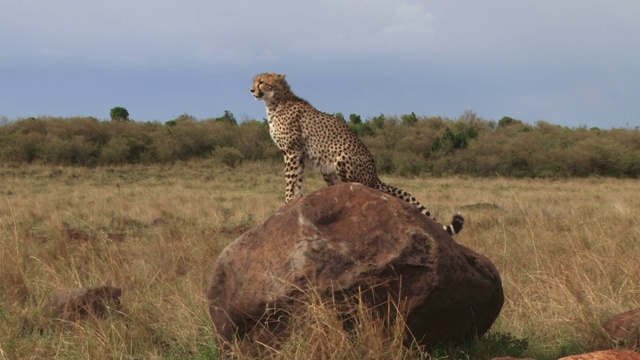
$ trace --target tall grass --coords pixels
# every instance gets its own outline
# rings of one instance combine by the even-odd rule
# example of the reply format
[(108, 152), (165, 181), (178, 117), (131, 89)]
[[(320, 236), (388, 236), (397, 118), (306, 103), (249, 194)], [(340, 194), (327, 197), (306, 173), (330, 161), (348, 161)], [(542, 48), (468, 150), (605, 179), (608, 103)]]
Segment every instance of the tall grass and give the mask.
[[(0, 358), (14, 359), (23, 358), (132, 358), (157, 359), (210, 358), (217, 354), (205, 296), (214, 263), (221, 249), (247, 229), (268, 219), (283, 202), (283, 179), (281, 163), (246, 163), (232, 169), (212, 160), (167, 165), (88, 168), (35, 166), (0, 166)], [(543, 359), (612, 346), (598, 325), (612, 314), (640, 307), (640, 195), (637, 181), (602, 178), (570, 180), (529, 180), (457, 178), (408, 178), (386, 177), (384, 181), (410, 191), (445, 223), (454, 211), (462, 210), (467, 220), (465, 230), (455, 240), (491, 258), (502, 275), (506, 298), (505, 305), (489, 336), (461, 347), (433, 349), (403, 348), (397, 339), (404, 338), (403, 327), (384, 329), (364, 311), (358, 317), (369, 332), (344, 333), (323, 302), (311, 298), (308, 312), (295, 320), (293, 336), (273, 357), (289, 360), (310, 349), (320, 349), (318, 354), (339, 354), (338, 358), (478, 358), (502, 355), (520, 355)], [(85, 287), (105, 284), (123, 288), (122, 307), (106, 320), (87, 319), (72, 324), (50, 318), (45, 309), (50, 291), (62, 287)], [(306, 181), (306, 192), (325, 186), (317, 175)]]

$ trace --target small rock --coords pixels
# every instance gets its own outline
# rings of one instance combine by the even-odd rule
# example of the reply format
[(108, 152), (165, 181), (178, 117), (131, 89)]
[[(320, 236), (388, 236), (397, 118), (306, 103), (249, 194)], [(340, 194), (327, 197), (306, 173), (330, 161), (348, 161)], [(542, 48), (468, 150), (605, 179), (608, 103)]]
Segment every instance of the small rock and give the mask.
[(636, 346), (640, 346), (640, 309), (637, 309), (618, 314), (601, 325), (609, 337), (619, 345)]
[(105, 318), (108, 313), (108, 309), (120, 309), (120, 298), (123, 291), (119, 288), (108, 286), (101, 286), (99, 287), (87, 288), (59, 289), (51, 293), (48, 308), (51, 315), (56, 318), (67, 321), (76, 321), (82, 318), (90, 317)]

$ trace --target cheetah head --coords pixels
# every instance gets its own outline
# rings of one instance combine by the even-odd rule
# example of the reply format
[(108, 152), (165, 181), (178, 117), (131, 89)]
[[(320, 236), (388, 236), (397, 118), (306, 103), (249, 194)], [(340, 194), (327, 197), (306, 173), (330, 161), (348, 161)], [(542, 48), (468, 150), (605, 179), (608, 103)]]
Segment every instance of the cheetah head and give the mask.
[(264, 100), (268, 102), (274, 98), (276, 92), (287, 91), (289, 87), (285, 80), (285, 74), (268, 73), (264, 73), (254, 77), (253, 81), (253, 85), (250, 90), (256, 100)]

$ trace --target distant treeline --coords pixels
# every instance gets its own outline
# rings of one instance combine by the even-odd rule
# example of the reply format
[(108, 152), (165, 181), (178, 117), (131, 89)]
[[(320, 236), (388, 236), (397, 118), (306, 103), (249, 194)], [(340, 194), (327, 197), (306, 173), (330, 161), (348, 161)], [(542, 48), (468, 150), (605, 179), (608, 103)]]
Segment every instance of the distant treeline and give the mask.
[[(426, 174), (438, 176), (446, 175), (536, 177), (585, 177), (590, 175), (640, 178), (640, 129), (627, 129), (569, 128), (542, 122), (531, 125), (509, 117), (504, 117), (497, 122), (480, 118), (471, 110), (456, 119), (417, 116), (413, 113), (399, 116), (380, 115), (363, 121), (357, 114), (351, 114), (347, 120), (342, 114), (333, 114), (345, 121), (364, 141), (375, 157), (379, 172), (410, 176)], [(198, 158), (214, 158), (224, 165), (233, 167), (244, 161), (281, 161), (281, 154), (270, 138), (266, 121), (245, 121), (238, 124), (230, 111), (226, 111), (223, 117), (199, 120), (187, 114), (165, 123), (155, 122), (138, 122), (119, 119), (104, 121), (88, 117), (61, 118), (41, 117), (10, 121), (5, 118), (0, 125), (0, 163), (35, 163), (94, 167), (107, 165), (168, 163)]]

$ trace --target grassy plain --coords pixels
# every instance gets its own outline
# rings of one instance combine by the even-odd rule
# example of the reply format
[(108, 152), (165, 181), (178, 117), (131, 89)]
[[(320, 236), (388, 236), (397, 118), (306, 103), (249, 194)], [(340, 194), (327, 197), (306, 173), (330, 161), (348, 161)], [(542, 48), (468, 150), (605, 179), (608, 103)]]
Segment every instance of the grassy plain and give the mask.
[[(204, 296), (217, 255), (230, 242), (247, 229), (268, 219), (283, 203), (283, 178), (280, 163), (247, 163), (232, 169), (209, 160), (169, 165), (86, 168), (39, 166), (0, 166), (0, 359), (46, 358), (61, 359), (151, 359), (216, 358), (215, 342)], [(487, 358), (506, 355), (554, 359), (564, 355), (613, 346), (602, 333), (599, 324), (613, 314), (640, 307), (640, 181), (603, 178), (548, 180), (493, 178), (415, 178), (383, 177), (384, 181), (412, 192), (444, 222), (457, 209), (466, 214), (466, 228), (455, 240), (491, 258), (501, 273), (507, 300), (489, 338), (460, 349), (446, 349), (430, 354), (417, 354), (425, 358)], [(49, 319), (44, 308), (51, 290), (63, 287), (86, 287), (106, 284), (123, 288), (123, 311), (105, 320), (88, 319), (72, 324)], [(415, 357), (417, 353), (402, 351), (400, 342), (381, 339), (385, 333), (372, 324), (373, 341), (356, 346), (352, 337), (330, 338), (340, 359), (391, 358), (388, 353), (371, 351), (373, 343), (388, 344), (386, 351), (396, 352), (398, 359)], [(318, 318), (297, 324), (299, 331), (278, 357), (291, 360), (305, 351), (301, 344), (308, 344)], [(324, 185), (317, 175), (306, 181), (307, 193)]]

